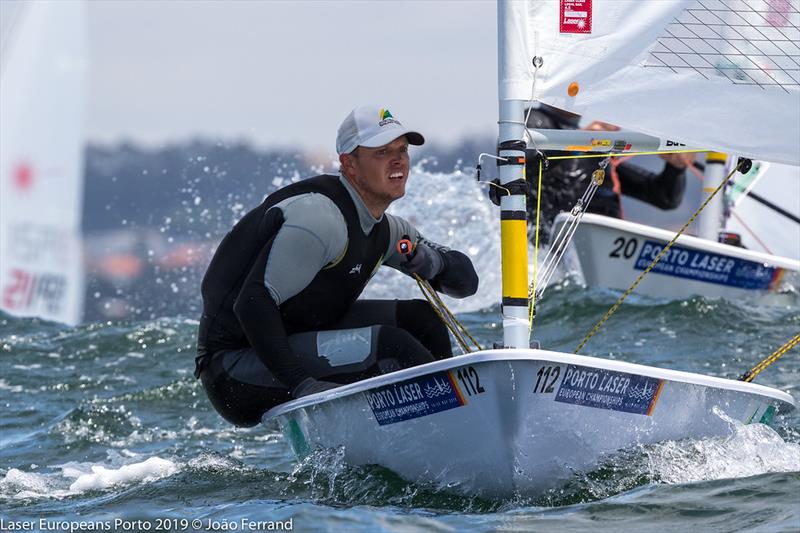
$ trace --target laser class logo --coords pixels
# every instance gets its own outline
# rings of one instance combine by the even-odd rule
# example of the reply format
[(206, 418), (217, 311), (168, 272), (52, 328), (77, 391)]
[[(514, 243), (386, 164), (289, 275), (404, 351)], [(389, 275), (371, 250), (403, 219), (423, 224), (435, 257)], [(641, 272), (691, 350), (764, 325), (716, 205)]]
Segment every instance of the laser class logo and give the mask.
[(578, 34), (592, 34), (592, 0), (561, 0), (560, 5), (559, 32), (563, 34), (569, 33)]
[(381, 108), (379, 114), (379, 126), (384, 126), (392, 123), (400, 125), (400, 122), (395, 119), (394, 118), (388, 109)]

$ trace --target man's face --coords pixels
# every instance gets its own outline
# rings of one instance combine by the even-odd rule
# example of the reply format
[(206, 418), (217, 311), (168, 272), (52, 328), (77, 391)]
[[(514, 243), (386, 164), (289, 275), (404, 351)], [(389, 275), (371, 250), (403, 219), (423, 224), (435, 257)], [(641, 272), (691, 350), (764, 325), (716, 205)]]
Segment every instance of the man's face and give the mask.
[(409, 171), (409, 165), (408, 142), (405, 135), (388, 144), (377, 148), (358, 147), (357, 152), (342, 158), (342, 164), (350, 180), (368, 205), (373, 204), (383, 205), (384, 209), (392, 202), (405, 195), (405, 186)]

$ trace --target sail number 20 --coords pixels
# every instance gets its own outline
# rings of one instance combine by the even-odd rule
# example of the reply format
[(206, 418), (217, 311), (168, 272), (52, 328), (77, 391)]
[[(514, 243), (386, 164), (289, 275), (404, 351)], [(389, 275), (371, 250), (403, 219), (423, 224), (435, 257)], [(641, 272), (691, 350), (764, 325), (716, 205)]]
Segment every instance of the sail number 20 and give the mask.
[(609, 257), (616, 258), (624, 257), (625, 259), (629, 259), (635, 254), (638, 247), (638, 242), (636, 238), (627, 239), (623, 237), (619, 237), (614, 240), (614, 249), (610, 252)]

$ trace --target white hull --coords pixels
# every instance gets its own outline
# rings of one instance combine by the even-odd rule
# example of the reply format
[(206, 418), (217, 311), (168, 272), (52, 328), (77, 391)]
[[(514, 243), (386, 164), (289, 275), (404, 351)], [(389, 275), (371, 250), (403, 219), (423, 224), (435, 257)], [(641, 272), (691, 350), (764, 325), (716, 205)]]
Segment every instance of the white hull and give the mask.
[(608, 454), (636, 445), (675, 439), (712, 437), (730, 434), (733, 423), (769, 422), (775, 411), (786, 412), (795, 407), (790, 395), (759, 385), (582, 356), (537, 350), (497, 350), (480, 352), (389, 374), (283, 404), (265, 413), (263, 421), (276, 417), (299, 457), (316, 448), (343, 448), (346, 462), (353, 465), (379, 464), (414, 482), (432, 483), (447, 490), (493, 497), (508, 497), (518, 494), (532, 494), (560, 486), (577, 472), (589, 470)]
[[(636, 289), (636, 293), (653, 297), (681, 299), (694, 295), (700, 295), (711, 298), (732, 297), (780, 291), (783, 287), (800, 285), (800, 261), (753, 251), (689, 236), (683, 235)], [(575, 233), (571, 246), (575, 249), (580, 270), (587, 285), (626, 290), (667, 243), (675, 236), (673, 232), (594, 214), (585, 214)], [(554, 221), (553, 235), (557, 234), (560, 226), (569, 216), (562, 213)]]

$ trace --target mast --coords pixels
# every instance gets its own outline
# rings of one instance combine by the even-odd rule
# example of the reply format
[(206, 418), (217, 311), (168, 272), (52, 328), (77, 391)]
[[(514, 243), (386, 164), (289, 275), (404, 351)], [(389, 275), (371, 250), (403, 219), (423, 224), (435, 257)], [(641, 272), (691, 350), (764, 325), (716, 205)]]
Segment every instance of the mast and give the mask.
[[(698, 220), (698, 236), (716, 242), (718, 239), (718, 233), (723, 227), (724, 207), (723, 194), (719, 194), (714, 198), (709, 203), (701, 214)], [(725, 176), (726, 161), (727, 159), (726, 154), (715, 152), (709, 152), (706, 156), (706, 161), (703, 182), (703, 189), (704, 195), (709, 194), (715, 190), (723, 180)]]
[(524, 112), (525, 100), (510, 98), (504, 90), (503, 78), (515, 69), (528, 68), (529, 61), (519, 62), (520, 50), (528, 50), (527, 46), (519, 47), (516, 38), (526, 40), (525, 35), (512, 31), (520, 22), (526, 20), (525, 3), (506, 0), (498, 0), (498, 60), (499, 116), (498, 155), (505, 160), (498, 162), (498, 172), (501, 184), (512, 193), (501, 198), (502, 309), (504, 338), (504, 346), (510, 348), (530, 348), (530, 333), (528, 317), (528, 249), (525, 183), (525, 167)]

